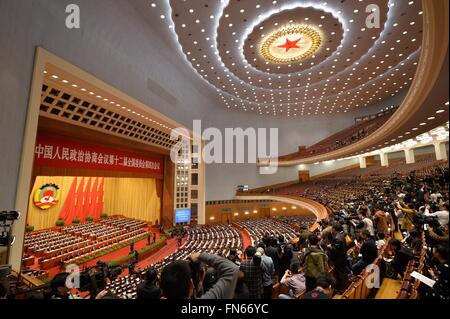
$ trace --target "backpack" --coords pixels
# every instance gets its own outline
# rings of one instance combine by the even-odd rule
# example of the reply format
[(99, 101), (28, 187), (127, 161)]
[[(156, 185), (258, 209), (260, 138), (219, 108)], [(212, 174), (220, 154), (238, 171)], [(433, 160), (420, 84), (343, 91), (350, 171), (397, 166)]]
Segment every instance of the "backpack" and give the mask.
[(327, 255), (322, 251), (315, 251), (308, 253), (305, 257), (304, 268), (305, 272), (305, 276), (310, 277), (317, 278), (317, 276), (321, 273), (327, 272), (328, 270), (328, 266)]

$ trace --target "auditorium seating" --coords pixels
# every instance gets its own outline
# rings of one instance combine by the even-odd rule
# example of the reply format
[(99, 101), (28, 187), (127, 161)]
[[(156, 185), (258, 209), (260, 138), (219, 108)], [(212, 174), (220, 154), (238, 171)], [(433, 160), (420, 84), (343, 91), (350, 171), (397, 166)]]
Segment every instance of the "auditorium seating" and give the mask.
[[(414, 259), (409, 262), (402, 280), (401, 284), (401, 288), (397, 296), (397, 299), (418, 299), (418, 289), (420, 284), (419, 280), (411, 276), (411, 273), (414, 271), (423, 274), (426, 266), (427, 258), (427, 246), (423, 245), (420, 253), (416, 255)], [(422, 243), (426, 242), (425, 241), (425, 235), (423, 232), (422, 237)]]
[(306, 230), (306, 229), (310, 229), (312, 225), (316, 222), (317, 218), (315, 216), (311, 217), (292, 215), (294, 216), (281, 216), (277, 218), (277, 220), (288, 225), (290, 227), (291, 227), (297, 231)]
[(133, 219), (122, 217), (110, 217), (99, 221), (89, 222), (62, 227), (59, 229), (34, 232), (27, 234), (25, 238), (25, 249), (26, 255), (23, 260), (26, 265), (31, 266), (34, 262), (34, 258), (37, 257), (40, 269), (48, 269), (57, 266), (79, 263), (103, 253), (114, 250), (126, 243), (143, 238), (147, 233), (147, 222), (139, 221)]
[[(232, 248), (242, 251), (242, 246), (243, 242), (238, 229), (230, 225), (216, 225), (212, 226), (202, 226), (190, 228), (188, 232), (186, 243), (181, 246), (177, 251), (166, 257), (162, 260), (146, 267), (141, 271), (141, 275), (145, 275), (146, 271), (151, 268), (161, 272), (165, 265), (175, 260), (186, 260), (193, 252), (202, 252), (227, 256)], [(136, 288), (141, 280), (139, 274), (132, 274), (117, 279), (108, 284), (106, 289), (122, 298), (136, 298)]]
[(280, 222), (275, 218), (263, 218), (265, 219), (250, 220), (246, 220), (236, 221), (236, 224), (240, 226), (248, 232), (250, 236), (252, 241), (252, 245), (257, 245), (261, 241), (263, 237), (267, 234), (276, 238), (281, 235), (284, 236), (285, 240), (288, 241), (298, 236), (298, 232), (294, 228), (288, 224)]
[(281, 162), (305, 158), (330, 152), (352, 144), (366, 137), (375, 131), (384, 124), (387, 119), (392, 115), (393, 111), (380, 113), (379, 115), (357, 123), (337, 133), (332, 135), (309, 147), (287, 155), (281, 156), (277, 160)]

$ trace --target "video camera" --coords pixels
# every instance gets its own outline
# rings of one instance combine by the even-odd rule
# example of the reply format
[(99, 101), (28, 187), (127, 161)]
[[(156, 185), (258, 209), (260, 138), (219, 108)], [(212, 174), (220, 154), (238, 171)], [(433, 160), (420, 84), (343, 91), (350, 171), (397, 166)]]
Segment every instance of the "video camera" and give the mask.
[(413, 222), (416, 226), (417, 228), (421, 228), (425, 225), (429, 225), (431, 227), (439, 227), (440, 225), (439, 221), (438, 221), (437, 217), (433, 216), (428, 216), (416, 214), (416, 215), (413, 216)]
[(106, 286), (107, 279), (113, 281), (122, 273), (122, 269), (129, 266), (110, 266), (104, 262), (99, 261), (95, 266), (85, 269), (80, 275), (80, 286), (79, 290), (83, 292), (89, 291), (90, 293), (103, 290)]

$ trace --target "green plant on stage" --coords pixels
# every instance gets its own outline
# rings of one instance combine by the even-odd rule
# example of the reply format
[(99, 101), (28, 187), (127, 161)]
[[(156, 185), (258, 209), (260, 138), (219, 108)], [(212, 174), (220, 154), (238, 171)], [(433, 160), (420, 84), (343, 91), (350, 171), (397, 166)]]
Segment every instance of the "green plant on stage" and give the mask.
[(60, 220), (56, 221), (56, 226), (59, 226), (60, 227), (65, 225), (65, 221), (63, 220)]
[(34, 231), (35, 227), (31, 225), (27, 225), (25, 229), (26, 232), (30, 232)]
[(76, 217), (72, 220), (73, 225), (74, 224), (79, 224), (81, 222), (80, 218)]
[(91, 216), (87, 216), (85, 219), (85, 221), (89, 222), (94, 220), (95, 219)]
[[(166, 241), (166, 237), (161, 237), (160, 239), (148, 246), (141, 248), (143, 249), (138, 250), (139, 255), (143, 254), (143, 253), (152, 249), (162, 244)], [(113, 260), (108, 263), (109, 266), (115, 266), (125, 262), (127, 262), (134, 258), (134, 254), (129, 254), (129, 255)]]
[(146, 238), (146, 234), (142, 236), (137, 238), (133, 240), (128, 241), (115, 247), (110, 248), (106, 250), (95, 254), (91, 256), (75, 262), (77, 264), (83, 264), (113, 252), (123, 248), (130, 245), (131, 243), (135, 243), (140, 241)]

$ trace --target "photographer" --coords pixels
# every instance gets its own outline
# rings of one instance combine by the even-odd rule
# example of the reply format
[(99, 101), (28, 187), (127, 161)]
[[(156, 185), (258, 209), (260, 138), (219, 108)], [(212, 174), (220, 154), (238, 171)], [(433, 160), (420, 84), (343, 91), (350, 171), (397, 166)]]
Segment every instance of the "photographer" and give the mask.
[(51, 293), (47, 296), (51, 299), (69, 299), (69, 294), (70, 290), (66, 285), (66, 281), (69, 274), (67, 273), (59, 273), (51, 280), (50, 285)]
[(242, 261), (242, 262), (239, 268), (244, 274), (244, 280), (249, 290), (250, 299), (261, 299), (263, 295), (263, 274), (265, 270), (264, 266), (261, 262), (261, 254), (257, 253), (255, 247), (251, 246), (248, 246), (245, 251), (246, 259)]
[(341, 293), (341, 292), (345, 291), (350, 270), (348, 264), (347, 257), (347, 253), (345, 241), (345, 234), (341, 226), (338, 222), (334, 222), (332, 226), (332, 239), (331, 243), (327, 246), (329, 253), (330, 264), (333, 266), (336, 279), (336, 285), (337, 291)]
[(158, 286), (157, 284), (158, 280), (158, 275), (157, 271), (153, 269), (148, 269), (145, 275), (145, 282), (142, 283), (137, 286), (137, 299), (159, 299), (161, 295), (161, 290)]
[(299, 263), (293, 262), (291, 265), (290, 270), (286, 270), (286, 271), (283, 277), (280, 281), (280, 283), (289, 287), (290, 289), (288, 295), (284, 294), (281, 294), (277, 297), (280, 299), (293, 299), (293, 297), (304, 291), (306, 288), (306, 279), (299, 271), (300, 266)]
[(413, 251), (408, 248), (404, 247), (400, 241), (396, 239), (391, 239), (389, 242), (389, 246), (390, 250), (394, 253), (393, 259), (390, 264), (391, 264), (393, 272), (392, 277), (396, 279), (398, 275), (403, 276), (405, 270), (410, 260), (414, 258)]
[(435, 213), (430, 213), (431, 208), (430, 205), (426, 205), (424, 215), (428, 217), (436, 217), (438, 220), (441, 226), (442, 226), (448, 225), (449, 221), (449, 218), (448, 203), (442, 203), (439, 207), (439, 211), (433, 212)]
[[(217, 275), (217, 283), (207, 291), (200, 299), (233, 299), (239, 271), (237, 265), (225, 258), (213, 255), (202, 253), (195, 253), (190, 256), (190, 259), (193, 264), (197, 264), (203, 262), (209, 266), (215, 268)], [(177, 260), (166, 266), (163, 270), (161, 276), (161, 289), (164, 298), (171, 299), (191, 299), (194, 293), (194, 286), (191, 268), (188, 261)]]
[(356, 250), (358, 250), (361, 257), (352, 267), (352, 271), (354, 275), (358, 275), (370, 264), (372, 264), (378, 255), (378, 250), (375, 242), (373, 238), (368, 230), (363, 230), (361, 233), (362, 244), (356, 244)]
[(414, 229), (414, 217), (416, 214), (416, 212), (414, 208), (414, 204), (410, 203), (406, 206), (403, 202), (397, 202), (397, 207), (403, 214), (403, 219), (402, 226), (401, 230), (409, 231), (413, 229)]
[(436, 281), (432, 288), (423, 284), (419, 287), (420, 295), (420, 299), (442, 299), (447, 300), (449, 299), (448, 278), (448, 246), (439, 246), (435, 249), (432, 260), (434, 264), (431, 264), (427, 271), (427, 276), (431, 278)]

